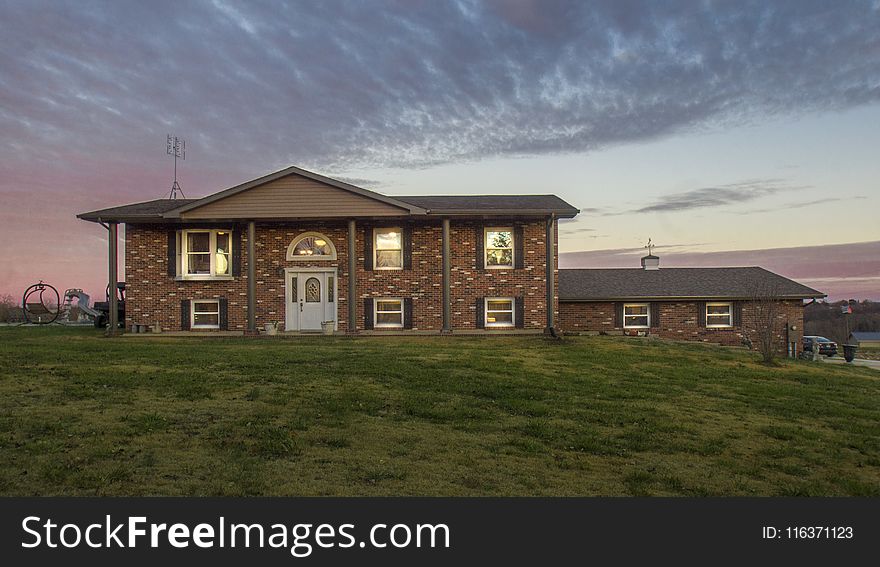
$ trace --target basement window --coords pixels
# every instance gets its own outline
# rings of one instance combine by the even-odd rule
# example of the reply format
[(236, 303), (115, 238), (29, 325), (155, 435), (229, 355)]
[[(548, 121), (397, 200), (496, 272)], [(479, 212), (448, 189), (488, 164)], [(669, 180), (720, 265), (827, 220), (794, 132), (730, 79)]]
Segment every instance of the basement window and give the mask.
[(223, 278), (231, 276), (232, 249), (231, 251), (232, 232), (228, 230), (185, 230), (180, 232), (181, 252), (180, 272), (183, 277), (192, 279)]
[(732, 303), (726, 302), (715, 302), (706, 304), (706, 328), (725, 328), (733, 326), (732, 315), (733, 312)]
[(496, 327), (513, 327), (515, 322), (514, 319), (514, 298), (487, 298), (485, 301), (485, 325), (487, 328)]
[(191, 329), (220, 329), (220, 312), (219, 301), (215, 300), (192, 300)]
[(402, 299), (387, 299), (383, 298), (374, 300), (374, 328), (403, 328), (403, 303)]
[(649, 304), (645, 303), (639, 304), (624, 304), (624, 329), (631, 329), (648, 328), (650, 323), (650, 313)]
[(499, 268), (513, 268), (514, 264), (514, 245), (513, 230), (508, 227), (506, 228), (486, 228), (484, 233), (485, 251), (485, 267), (490, 269)]

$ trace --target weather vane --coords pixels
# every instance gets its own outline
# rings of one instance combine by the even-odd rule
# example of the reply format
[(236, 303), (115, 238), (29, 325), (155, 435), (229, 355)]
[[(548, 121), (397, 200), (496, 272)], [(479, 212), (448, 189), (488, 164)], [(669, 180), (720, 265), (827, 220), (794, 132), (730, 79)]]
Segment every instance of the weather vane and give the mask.
[(177, 180), (177, 162), (178, 158), (185, 160), (185, 140), (179, 138), (168, 133), (166, 143), (166, 154), (174, 156), (174, 178), (169, 197), (171, 199), (176, 199), (179, 191), (181, 196), (185, 198), (185, 196)]
[(648, 256), (653, 255), (653, 251), (654, 245), (652, 244), (652, 240), (649, 236), (647, 243), (644, 248), (648, 249)]

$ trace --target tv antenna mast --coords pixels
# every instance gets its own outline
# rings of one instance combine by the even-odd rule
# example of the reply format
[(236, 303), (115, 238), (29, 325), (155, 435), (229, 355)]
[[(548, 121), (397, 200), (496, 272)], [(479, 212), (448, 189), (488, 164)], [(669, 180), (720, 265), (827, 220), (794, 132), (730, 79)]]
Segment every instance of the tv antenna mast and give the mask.
[(180, 196), (186, 198), (177, 180), (177, 162), (178, 158), (185, 160), (185, 140), (179, 138), (168, 133), (166, 143), (166, 154), (174, 156), (174, 178), (169, 197), (171, 199), (176, 199), (179, 191)]

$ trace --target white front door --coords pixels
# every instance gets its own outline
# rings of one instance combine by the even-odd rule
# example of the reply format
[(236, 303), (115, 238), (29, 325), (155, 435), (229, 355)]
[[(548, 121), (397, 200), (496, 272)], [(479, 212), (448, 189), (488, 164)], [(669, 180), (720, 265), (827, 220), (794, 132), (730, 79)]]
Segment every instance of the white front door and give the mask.
[(336, 321), (335, 281), (335, 271), (310, 271), (289, 272), (286, 279), (287, 289), (287, 299), (285, 329), (295, 331), (320, 331), (323, 321)]

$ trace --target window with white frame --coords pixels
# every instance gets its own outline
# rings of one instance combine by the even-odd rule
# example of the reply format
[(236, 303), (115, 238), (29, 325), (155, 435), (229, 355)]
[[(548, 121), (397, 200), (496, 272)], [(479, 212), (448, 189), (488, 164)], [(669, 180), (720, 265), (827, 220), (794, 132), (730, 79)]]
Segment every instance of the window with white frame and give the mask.
[(733, 327), (733, 305), (729, 302), (710, 302), (706, 304), (706, 327), (711, 328)]
[(489, 268), (513, 268), (514, 264), (514, 243), (513, 230), (508, 227), (506, 228), (485, 228), (484, 235), (485, 267)]
[(383, 298), (374, 300), (374, 327), (379, 328), (403, 328), (404, 324), (403, 304), (403, 300), (395, 298), (393, 299)]
[(232, 248), (232, 233), (228, 230), (183, 230), (181, 234), (181, 258), (180, 273), (183, 277), (200, 278), (231, 277)]
[(299, 235), (291, 242), (286, 255), (287, 260), (292, 261), (325, 260), (335, 260), (337, 257), (336, 249), (332, 242), (326, 235), (316, 232), (307, 232)]
[(485, 327), (513, 327), (515, 323), (514, 306), (514, 298), (486, 298), (485, 303)]
[(649, 304), (645, 303), (638, 304), (624, 304), (623, 315), (624, 319), (623, 324), (624, 328), (648, 328), (650, 324), (650, 313)]
[(381, 270), (397, 270), (403, 268), (402, 232), (400, 228), (382, 228), (374, 230), (374, 269)]
[(218, 300), (193, 300), (191, 308), (191, 328), (196, 329), (219, 329), (220, 325), (220, 305)]

